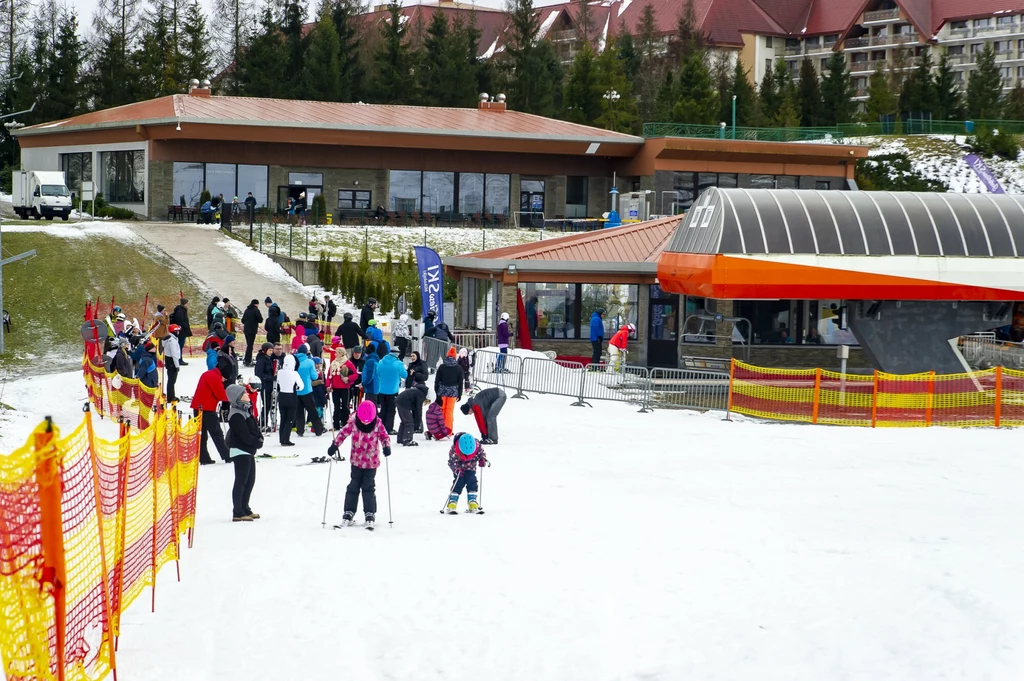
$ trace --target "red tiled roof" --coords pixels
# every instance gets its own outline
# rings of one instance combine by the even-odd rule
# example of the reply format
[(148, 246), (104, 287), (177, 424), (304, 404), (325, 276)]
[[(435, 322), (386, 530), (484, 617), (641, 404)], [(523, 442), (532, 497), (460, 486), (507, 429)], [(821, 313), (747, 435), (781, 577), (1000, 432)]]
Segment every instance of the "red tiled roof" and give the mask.
[(85, 114), (65, 120), (23, 128), (19, 134), (40, 134), (94, 126), (115, 127), (181, 122), (335, 129), (406, 133), (578, 141), (599, 141), (640, 144), (643, 140), (633, 136), (511, 110), (503, 112), (464, 108), (423, 107), (342, 103), (219, 96), (175, 95)]
[(619, 262), (656, 263), (683, 216), (679, 215), (608, 229), (577, 234), (520, 245), (507, 247), (457, 256), (458, 259), (543, 261), (562, 262)]
[(798, 27), (795, 32), (800, 33), (803, 29), (803, 34), (807, 36), (836, 34), (843, 33), (857, 20), (870, 0), (815, 0), (811, 5), (809, 14), (804, 27)]
[(968, 3), (961, 0), (931, 0), (931, 25), (930, 29), (933, 34), (939, 30), (944, 23), (953, 20), (989, 16), (998, 13), (1010, 14), (1024, 12), (1024, 0), (972, 0)]

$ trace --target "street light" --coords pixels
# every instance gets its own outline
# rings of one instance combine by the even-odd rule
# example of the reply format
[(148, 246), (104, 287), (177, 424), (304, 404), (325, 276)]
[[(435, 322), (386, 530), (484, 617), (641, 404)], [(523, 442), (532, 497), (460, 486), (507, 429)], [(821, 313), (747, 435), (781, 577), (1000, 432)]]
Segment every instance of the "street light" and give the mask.
[(614, 132), (616, 128), (615, 121), (615, 115), (614, 106), (616, 102), (618, 102), (621, 97), (619, 93), (616, 90), (612, 89), (607, 91), (603, 94), (603, 98), (609, 102), (609, 111), (611, 115), (611, 121), (612, 125), (611, 128)]

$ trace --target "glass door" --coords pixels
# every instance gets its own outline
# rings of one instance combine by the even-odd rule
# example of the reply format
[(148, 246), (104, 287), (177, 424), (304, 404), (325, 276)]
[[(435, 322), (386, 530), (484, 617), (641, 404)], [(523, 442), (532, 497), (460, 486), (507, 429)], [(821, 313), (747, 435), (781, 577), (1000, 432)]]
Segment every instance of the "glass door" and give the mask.
[(649, 320), (648, 339), (648, 365), (653, 367), (678, 368), (678, 337), (679, 315), (679, 296), (675, 294), (668, 294), (663, 292), (658, 285), (651, 285), (648, 320)]

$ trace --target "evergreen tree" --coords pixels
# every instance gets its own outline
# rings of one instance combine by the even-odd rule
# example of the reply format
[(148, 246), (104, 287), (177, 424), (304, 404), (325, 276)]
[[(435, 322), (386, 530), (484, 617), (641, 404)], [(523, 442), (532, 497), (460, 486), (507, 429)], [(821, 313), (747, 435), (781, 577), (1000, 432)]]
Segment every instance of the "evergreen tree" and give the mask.
[(333, 102), (342, 100), (341, 79), (341, 66), (339, 62), (340, 42), (335, 26), (329, 15), (325, 11), (310, 33), (308, 47), (304, 55), (307, 66), (301, 74), (302, 88), (302, 97), (308, 100), (329, 101)]
[(139, 31), (138, 0), (101, 0), (93, 21), (94, 31), (90, 72), (88, 76), (91, 104), (94, 109), (108, 108), (130, 103), (135, 99), (134, 89), (136, 80), (133, 55)]
[[(657, 107), (658, 93), (665, 76), (665, 60), (661, 57), (653, 7), (649, 3), (644, 6), (636, 28), (636, 44), (640, 59), (639, 69), (634, 78), (630, 79), (638, 101), (639, 116), (641, 121), (653, 121), (658, 118), (655, 114)], [(666, 117), (659, 120), (668, 120)]]
[(602, 100), (604, 92), (598, 71), (596, 55), (589, 42), (584, 42), (575, 57), (569, 72), (564, 94), (566, 116), (568, 120), (586, 125), (593, 125), (602, 113)]
[(464, 22), (461, 15), (456, 15), (452, 22), (451, 33), (453, 42), (449, 45), (450, 61), (454, 64), (453, 81), (448, 97), (451, 106), (474, 107), (479, 93), (492, 91), (492, 74), (479, 58), (479, 42), (482, 34), (476, 23), (476, 12), (471, 10), (469, 24)]
[(619, 31), (619, 35), (615, 42), (615, 47), (617, 51), (618, 57), (622, 62), (624, 75), (631, 83), (636, 81), (641, 71), (643, 58), (641, 53), (637, 49), (634, 39), (627, 26), (622, 21)]
[(589, 0), (576, 0), (577, 8), (577, 12), (575, 21), (580, 43), (591, 43), (592, 35), (593, 31), (592, 18), (589, 6)]
[(362, 9), (356, 0), (331, 0), (330, 13), (339, 41), (338, 61), (340, 68), (340, 101), (349, 102), (359, 101), (362, 96), (365, 74), (360, 58), (360, 43), (357, 21)]
[(372, 94), (378, 103), (393, 104), (403, 103), (415, 98), (414, 78), (411, 72), (413, 61), (406, 35), (409, 28), (402, 22), (401, 5), (393, 3), (387, 7), (388, 18), (381, 28), (381, 41), (374, 53), (375, 72)]
[(61, 12), (53, 57), (48, 76), (48, 88), (43, 99), (53, 110), (51, 115), (53, 119), (67, 118), (83, 112), (85, 103), (85, 96), (81, 84), (81, 74), (84, 57), (84, 43), (78, 36), (78, 20), (74, 8), (64, 7)]
[(933, 110), (933, 119), (938, 120), (960, 120), (963, 115), (963, 104), (962, 95), (947, 53), (944, 51), (939, 60), (935, 81), (935, 100)]
[(1024, 85), (1019, 79), (1015, 86), (1005, 98), (1003, 103), (1002, 118), (1005, 120), (1019, 121), (1024, 119)]
[(868, 97), (866, 104), (865, 117), (866, 122), (879, 122), (885, 117), (895, 114), (898, 106), (897, 94), (891, 90), (889, 80), (880, 63), (879, 62), (869, 80)]
[(394, 311), (397, 297), (395, 283), (396, 275), (391, 250), (386, 252), (386, 258), (381, 272), (380, 283), (380, 299), (382, 303), (382, 310), (385, 314)]
[[(757, 114), (757, 95), (740, 60), (736, 59), (732, 80), (733, 86), (733, 93), (736, 103), (736, 126), (752, 126), (756, 124)], [(727, 121), (731, 123), (731, 110), (730, 117)]]
[(548, 40), (538, 40), (540, 20), (534, 9), (532, 0), (506, 0), (506, 12), (509, 16), (505, 51), (499, 68), (509, 100), (517, 110), (538, 115), (551, 116), (561, 109), (561, 94), (562, 70), (558, 57)]
[[(631, 83), (625, 72), (626, 64), (614, 46), (608, 46), (597, 58), (597, 66), (599, 83), (601, 115), (593, 122), (598, 126), (615, 131), (627, 133), (640, 133), (640, 123), (637, 100), (633, 92)], [(617, 100), (603, 95), (613, 91), (619, 95)]]
[(719, 103), (705, 59), (704, 52), (697, 50), (690, 50), (684, 56), (675, 85), (675, 102), (672, 109), (672, 121), (692, 124), (713, 125), (719, 109)]
[(673, 120), (673, 108), (675, 104), (675, 78), (674, 74), (671, 70), (665, 69), (664, 75), (655, 95), (655, 102), (653, 108), (653, 119), (662, 122), (669, 122)]
[(772, 119), (781, 107), (781, 101), (778, 94), (778, 89), (775, 76), (775, 67), (765, 70), (758, 92), (759, 110), (763, 114), (759, 123), (766, 124), (772, 124)]
[(724, 52), (719, 52), (714, 59), (711, 71), (715, 89), (719, 98), (719, 109), (717, 115), (717, 120), (728, 124), (731, 120), (733, 84), (732, 80), (734, 72), (729, 55)]
[(823, 102), (822, 117), (822, 124), (827, 126), (851, 122), (855, 108), (852, 99), (855, 91), (846, 62), (846, 56), (841, 52), (833, 52), (826, 64), (821, 84), (821, 89)]
[(451, 107), (473, 107), (477, 93), (477, 62), (476, 55), (479, 32), (474, 25), (466, 26), (458, 15), (450, 25), (443, 11), (437, 7), (426, 30), (420, 66), (417, 73), (424, 102), (432, 105)]
[(285, 71), (286, 75), (286, 83), (284, 89), (288, 97), (297, 97), (301, 94), (303, 86), (301, 78), (305, 64), (305, 54), (308, 41), (303, 34), (306, 16), (306, 6), (298, 0), (292, 0), (285, 5), (284, 22), (281, 31), (283, 35), (287, 59)]
[(776, 98), (779, 104), (778, 108), (771, 117), (771, 124), (780, 127), (795, 127), (800, 123), (799, 94), (787, 64), (782, 57), (775, 62), (774, 75), (776, 90)]
[(287, 54), (278, 23), (273, 14), (273, 6), (269, 4), (263, 8), (260, 22), (249, 42), (249, 46), (243, 53), (239, 65), (238, 81), (240, 93), (250, 97), (277, 98), (289, 96), (285, 70), (287, 61)]
[(143, 21), (144, 26), (141, 38), (141, 46), (134, 56), (136, 77), (133, 95), (137, 100), (145, 100), (172, 94), (181, 91), (181, 78), (177, 45), (174, 42), (172, 21), (167, 5), (159, 1), (152, 8), (150, 13)]
[(807, 127), (815, 127), (823, 124), (823, 100), (818, 75), (810, 58), (805, 57), (801, 64), (799, 86), (798, 85), (800, 117), (800, 125)]
[(692, 52), (697, 52), (704, 55), (706, 51), (707, 41), (699, 25), (699, 21), (693, 0), (686, 0), (677, 18), (677, 26), (676, 33), (669, 45), (669, 53), (672, 63), (679, 63)]
[[(212, 53), (210, 45), (211, 40), (207, 26), (207, 20), (199, 0), (192, 0), (185, 7), (184, 16), (181, 22), (178, 45), (180, 53), (180, 71), (184, 86), (190, 79), (197, 79), (201, 81), (212, 77)], [(244, 59), (232, 67), (240, 73)]]
[[(227, 71), (221, 82), (222, 89), (228, 94), (239, 94), (239, 84), (236, 75), (238, 70), (230, 67), (239, 63), (242, 53), (245, 48), (245, 25), (252, 21), (253, 10), (248, 0), (214, 0), (214, 15), (217, 19), (212, 26), (213, 37), (220, 50), (218, 64)], [(300, 72), (293, 72), (297, 77)]]
[(967, 90), (967, 114), (974, 119), (996, 118), (1000, 113), (1000, 101), (1003, 85), (999, 67), (996, 62), (995, 53), (991, 43), (986, 43), (984, 47), (977, 55), (977, 70), (970, 74)]
[(901, 110), (918, 117), (922, 114), (933, 113), (937, 97), (935, 80), (932, 72), (933, 64), (930, 53), (927, 49), (922, 49), (921, 53), (916, 61), (915, 68), (913, 72), (907, 80), (904, 90), (905, 96), (901, 104)]

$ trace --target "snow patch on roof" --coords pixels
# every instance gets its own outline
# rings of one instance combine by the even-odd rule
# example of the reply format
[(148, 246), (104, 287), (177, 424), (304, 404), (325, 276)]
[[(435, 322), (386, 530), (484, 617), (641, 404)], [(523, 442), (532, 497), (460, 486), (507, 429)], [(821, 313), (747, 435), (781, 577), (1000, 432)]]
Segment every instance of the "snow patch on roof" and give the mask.
[(500, 36), (497, 36), (482, 56), (482, 58), (487, 59), (491, 58), (495, 53), (498, 47)]
[(632, 4), (632, 0), (623, 0), (620, 4), (616, 15), (617, 17), (621, 16), (624, 11)]
[(549, 13), (540, 26), (538, 33), (538, 39), (542, 39), (546, 37), (547, 33), (557, 18), (561, 10), (556, 9), (549, 12)]
[(598, 52), (603, 52), (606, 46), (610, 22), (611, 14), (609, 13), (606, 18), (606, 21), (603, 28), (602, 33), (597, 45)]

